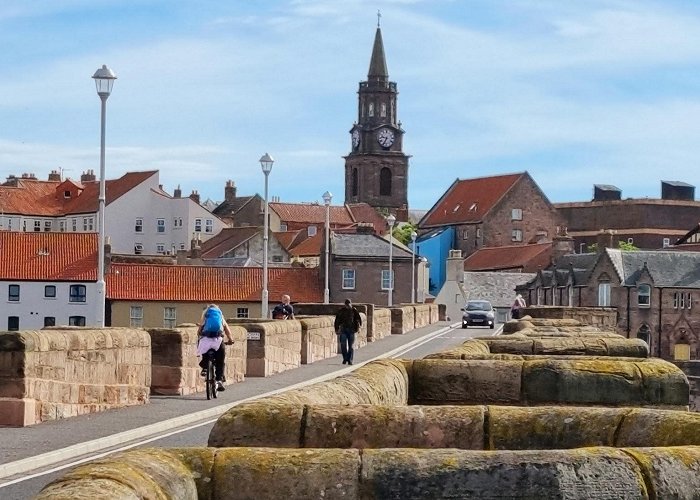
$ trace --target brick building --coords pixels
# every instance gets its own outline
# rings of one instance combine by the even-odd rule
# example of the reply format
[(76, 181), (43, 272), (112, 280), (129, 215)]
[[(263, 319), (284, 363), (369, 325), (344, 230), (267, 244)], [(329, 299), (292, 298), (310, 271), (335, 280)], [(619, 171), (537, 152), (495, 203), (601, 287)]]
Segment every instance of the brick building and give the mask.
[(671, 181), (661, 181), (661, 198), (622, 199), (621, 190), (614, 186), (606, 185), (595, 185), (593, 200), (585, 202), (556, 203), (554, 206), (564, 221), (569, 233), (574, 239), (576, 252), (585, 252), (587, 247), (596, 242), (596, 238), (601, 229), (609, 229), (614, 231), (614, 247), (620, 241), (630, 243), (641, 249), (657, 249), (669, 246), (686, 234), (689, 228), (696, 226), (700, 218), (700, 202), (694, 200), (694, 187), (686, 183)]

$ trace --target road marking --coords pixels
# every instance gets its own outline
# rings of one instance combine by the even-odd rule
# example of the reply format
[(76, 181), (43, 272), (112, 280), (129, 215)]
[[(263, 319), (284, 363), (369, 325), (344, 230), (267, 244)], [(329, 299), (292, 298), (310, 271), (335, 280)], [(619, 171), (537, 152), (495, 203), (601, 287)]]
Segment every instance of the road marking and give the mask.
[[(186, 426), (190, 425), (194, 428), (216, 420), (221, 414), (242, 403), (277, 394), (286, 391), (303, 387), (348, 373), (374, 360), (395, 356), (407, 352), (417, 344), (421, 345), (457, 327), (461, 323), (455, 323), (418, 338), (387, 352), (365, 361), (301, 382), (229, 403), (122, 432), (73, 445), (57, 450), (0, 465), (0, 479), (2, 479), (56, 464), (72, 458), (98, 452), (129, 442), (126, 449), (168, 436), (160, 434), (168, 429), (178, 428), (169, 435), (189, 430)], [(93, 455), (57, 467), (51, 470), (37, 473), (0, 484), (0, 488), (70, 467), (120, 451), (120, 448), (102, 453), (97, 457)]]

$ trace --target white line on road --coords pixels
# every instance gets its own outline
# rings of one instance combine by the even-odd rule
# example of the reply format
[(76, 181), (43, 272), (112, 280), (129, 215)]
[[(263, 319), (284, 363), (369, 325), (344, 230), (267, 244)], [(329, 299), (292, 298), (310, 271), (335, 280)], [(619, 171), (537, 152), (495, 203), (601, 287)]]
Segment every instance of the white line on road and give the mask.
[[(182, 432), (213, 422), (222, 414), (231, 408), (243, 403), (327, 380), (352, 371), (365, 364), (378, 359), (397, 356), (409, 351), (414, 346), (421, 345), (455, 328), (459, 322), (442, 328), (373, 358), (355, 365), (288, 386), (233, 402), (134, 429), (84, 442), (35, 456), (0, 465), (0, 479), (35, 470), (91, 453), (96, 453), (126, 443), (132, 443), (125, 447), (108, 451), (96, 456), (95, 455), (67, 463), (50, 470), (37, 473), (0, 484), (0, 489), (9, 485), (44, 475), (73, 466), (126, 449)], [(169, 434), (161, 434), (174, 427), (178, 428)]]

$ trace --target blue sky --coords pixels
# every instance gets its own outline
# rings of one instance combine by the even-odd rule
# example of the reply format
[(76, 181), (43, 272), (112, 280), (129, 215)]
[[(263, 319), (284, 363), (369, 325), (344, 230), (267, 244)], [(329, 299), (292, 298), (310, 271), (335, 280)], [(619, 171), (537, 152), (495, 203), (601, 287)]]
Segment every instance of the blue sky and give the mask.
[(593, 184), (613, 184), (622, 189), (623, 197), (660, 197), (660, 180), (684, 181), (700, 187), (700, 2), (693, 1), (599, 0), (576, 1), (546, 0), (270, 0), (266, 1), (84, 0), (1, 0), (0, 17), (0, 178), (29, 171), (44, 179), (52, 169), (64, 168), (64, 176), (78, 178), (85, 169), (99, 170), (99, 101), (90, 75), (104, 63), (118, 75), (107, 111), (107, 178), (115, 178), (128, 171), (159, 169), (163, 187), (170, 192), (179, 184), (185, 194), (196, 188), (204, 199), (222, 200), (225, 180), (234, 179), (241, 195), (264, 191), (258, 157), (268, 151), (276, 160), (270, 179), (270, 193), (286, 201), (315, 201), (328, 189), (335, 194), (334, 203), (343, 201), (344, 156), (350, 151), (350, 129), (356, 117), (358, 83), (366, 78), (379, 8), (389, 76), (400, 88), (398, 114), (405, 130), (404, 149), (410, 156), (409, 202), (412, 209), (429, 209), (454, 179), (528, 171), (552, 202), (590, 200)]

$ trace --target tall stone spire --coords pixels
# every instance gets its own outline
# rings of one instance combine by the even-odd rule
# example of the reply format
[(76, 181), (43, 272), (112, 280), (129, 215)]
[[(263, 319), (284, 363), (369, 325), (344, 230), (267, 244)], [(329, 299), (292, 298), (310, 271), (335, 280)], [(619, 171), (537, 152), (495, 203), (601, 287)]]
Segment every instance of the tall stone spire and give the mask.
[(371, 58), (368, 75), (368, 81), (388, 81), (388, 72), (385, 57), (381, 32), (379, 25), (377, 28)]

